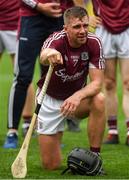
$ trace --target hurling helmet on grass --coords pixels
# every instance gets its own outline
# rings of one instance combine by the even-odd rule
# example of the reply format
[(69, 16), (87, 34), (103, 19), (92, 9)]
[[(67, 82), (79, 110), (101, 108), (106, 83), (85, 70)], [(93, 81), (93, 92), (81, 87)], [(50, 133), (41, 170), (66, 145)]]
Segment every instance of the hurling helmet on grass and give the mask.
[(62, 174), (63, 174), (67, 171), (69, 170), (70, 171), (74, 174), (82, 175), (93, 176), (97, 175), (101, 175), (103, 171), (102, 166), (102, 161), (100, 157), (101, 156), (99, 156), (95, 153), (89, 150), (82, 148), (77, 148), (79, 147), (75, 148), (69, 153), (67, 160), (67, 164), (68, 168), (64, 170)]

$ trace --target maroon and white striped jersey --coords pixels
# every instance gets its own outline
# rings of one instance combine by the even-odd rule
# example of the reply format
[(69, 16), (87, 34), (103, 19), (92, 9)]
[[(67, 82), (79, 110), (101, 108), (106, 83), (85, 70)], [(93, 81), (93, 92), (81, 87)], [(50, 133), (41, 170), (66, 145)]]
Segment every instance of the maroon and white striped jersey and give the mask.
[(103, 24), (106, 29), (110, 32), (114, 34), (117, 34), (122, 32), (128, 28), (129, 28), (129, 0), (92, 0), (93, 4), (94, 13), (102, 18)]
[[(53, 48), (60, 52), (62, 54), (63, 60), (63, 65), (57, 65), (55, 68), (48, 86), (47, 93), (49, 95), (55, 98), (60, 99), (65, 99), (71, 95), (76, 91), (83, 87), (86, 83), (89, 70), (89, 68), (93, 68), (104, 69), (105, 65), (105, 62), (103, 56), (102, 46), (100, 40), (93, 34), (89, 33), (85, 44), (78, 48), (72, 48), (69, 44), (66, 33), (64, 31), (60, 31), (55, 33), (54, 33), (44, 42), (43, 47), (44, 48)], [(39, 80), (38, 85), (41, 88), (43, 84), (44, 80), (44, 76), (43, 78)]]
[[(21, 16), (30, 16), (37, 15), (40, 13), (32, 7), (34, 6), (33, 5), (38, 2), (43, 3), (58, 2), (58, 0), (57, 1), (55, 0), (21, 0), (21, 7), (20, 12)], [(61, 7), (62, 11), (62, 13), (68, 8), (72, 7), (74, 4), (72, 0), (60, 0)]]
[(19, 14), (19, 7), (20, 3), (19, 0), (0, 0), (0, 30), (15, 30), (17, 29)]
[[(90, 33), (88, 35), (87, 40), (85, 44), (78, 48), (72, 48), (69, 44), (66, 33), (64, 31), (60, 31), (55, 33), (48, 38), (44, 43), (43, 48), (53, 48), (60, 52), (62, 54), (63, 60), (63, 65), (58, 65), (55, 67), (47, 90), (47, 94), (55, 98), (60, 99), (65, 99), (71, 95), (76, 91), (83, 87), (86, 83), (89, 70), (89, 68), (93, 68), (104, 69), (105, 65), (105, 62), (103, 57), (102, 46), (100, 40), (94, 35)], [(38, 85), (41, 88), (43, 84), (44, 80), (44, 76), (43, 78), (39, 80)]]

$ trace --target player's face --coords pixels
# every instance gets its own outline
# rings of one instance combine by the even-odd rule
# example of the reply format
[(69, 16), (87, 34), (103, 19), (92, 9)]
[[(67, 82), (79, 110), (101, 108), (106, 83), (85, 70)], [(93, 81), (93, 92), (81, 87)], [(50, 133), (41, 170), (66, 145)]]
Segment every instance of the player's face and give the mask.
[(64, 28), (67, 34), (69, 42), (71, 46), (76, 48), (79, 47), (86, 42), (87, 39), (88, 25), (89, 20), (87, 16), (85, 16), (81, 19), (77, 18), (72, 18), (69, 20), (69, 24), (64, 26)]

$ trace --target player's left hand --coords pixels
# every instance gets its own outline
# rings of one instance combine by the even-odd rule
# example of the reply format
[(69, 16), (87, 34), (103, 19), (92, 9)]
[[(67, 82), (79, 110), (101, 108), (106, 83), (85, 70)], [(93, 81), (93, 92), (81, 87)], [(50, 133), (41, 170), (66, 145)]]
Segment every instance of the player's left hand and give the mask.
[(73, 94), (73, 95), (66, 99), (61, 106), (61, 112), (65, 117), (74, 116), (75, 112), (76, 111), (78, 106), (79, 106), (80, 102), (80, 99), (78, 95), (77, 94)]

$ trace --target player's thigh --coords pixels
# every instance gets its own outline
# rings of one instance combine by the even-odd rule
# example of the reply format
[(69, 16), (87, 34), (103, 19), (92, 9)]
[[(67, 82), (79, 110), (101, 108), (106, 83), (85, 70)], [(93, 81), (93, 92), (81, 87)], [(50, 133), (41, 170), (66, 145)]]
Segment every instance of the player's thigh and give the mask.
[(117, 60), (113, 58), (111, 59), (106, 59), (105, 62), (105, 79), (116, 79), (117, 65)]
[(15, 30), (11, 31), (3, 31), (2, 35), (3, 37), (3, 41), (5, 48), (9, 54), (15, 54), (16, 53), (16, 49), (17, 35), (17, 31)]
[[(118, 37), (113, 37), (115, 36), (108, 31), (102, 26), (98, 26), (100, 27), (96, 28), (96, 32), (95, 32), (97, 36), (101, 39), (103, 48), (103, 50), (105, 58), (105, 81), (108, 83), (112, 83), (114, 81), (116, 81), (116, 77), (117, 63), (117, 57), (116, 57), (118, 49), (116, 47), (116, 38)], [(110, 82), (108, 82), (109, 80)]]
[[(37, 121), (37, 132), (38, 134), (53, 135), (58, 133), (64, 131), (65, 117), (61, 114), (60, 109), (60, 107), (63, 102), (62, 100), (58, 100), (46, 94), (43, 100), (40, 110), (38, 114)], [(37, 91), (37, 102), (39, 96)]]
[(106, 64), (105, 68), (105, 72), (104, 76), (105, 75), (104, 79), (104, 83), (106, 90), (108, 90), (112, 91), (110, 90), (114, 91), (116, 90), (117, 82), (117, 63), (118, 65), (117, 60), (113, 59), (109, 60), (110, 59), (106, 60), (105, 66)]
[(122, 78), (121, 76), (123, 82), (129, 81), (129, 58), (127, 59), (122, 59), (124, 60), (121, 59), (119, 63), (120, 63), (120, 68), (121, 74)]
[(117, 57), (122, 60), (125, 59), (129, 59), (129, 28), (127, 29), (121, 33), (115, 36), (117, 37), (115, 37), (116, 41), (117, 53)]
[(102, 43), (103, 51), (104, 55), (106, 59), (115, 58), (116, 56), (117, 50), (115, 45), (116, 41), (115, 43), (115, 38), (113, 36), (113, 34), (112, 34), (108, 31), (102, 26), (98, 26), (100, 27), (97, 27), (95, 33), (100, 39)]
[(92, 99), (91, 98), (87, 98), (83, 100), (82, 100), (80, 104), (75, 113), (75, 117), (80, 118), (78, 119), (83, 118), (84, 118), (88, 116), (89, 114), (91, 102)]
[(93, 110), (94, 109), (92, 108), (99, 109), (99, 111), (103, 111), (104, 113), (105, 101), (105, 97), (103, 93), (101, 92), (96, 95), (92, 97), (87, 98), (81, 101), (81, 102), (75, 113), (75, 117), (80, 118), (78, 119), (84, 118), (89, 116), (89, 115)]

